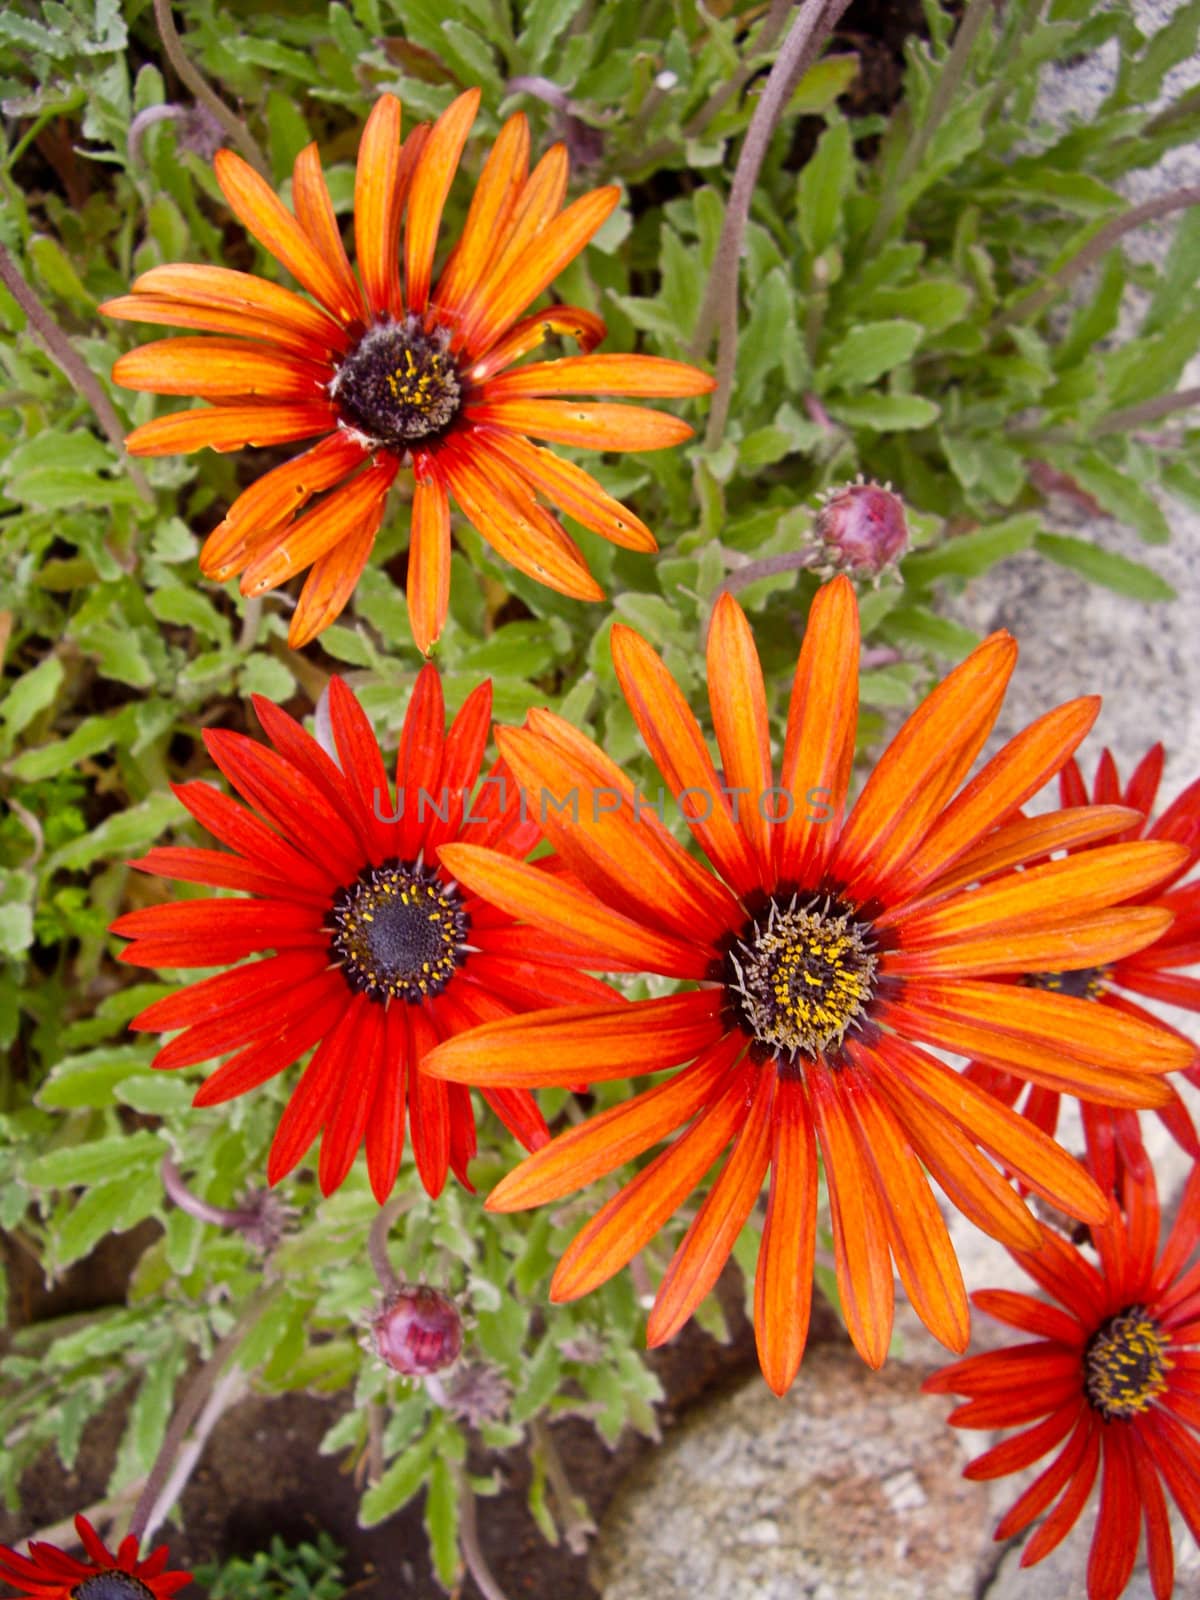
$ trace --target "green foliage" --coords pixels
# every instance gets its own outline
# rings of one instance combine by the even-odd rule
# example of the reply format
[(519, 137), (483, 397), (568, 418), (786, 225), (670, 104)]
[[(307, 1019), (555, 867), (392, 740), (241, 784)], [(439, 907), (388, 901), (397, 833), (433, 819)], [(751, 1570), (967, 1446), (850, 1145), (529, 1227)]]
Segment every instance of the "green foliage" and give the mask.
[[(551, 593), (501, 563), (465, 523), (457, 526), (449, 621), (437, 654), (452, 708), (489, 675), (500, 721), (554, 704), (657, 790), (608, 657), (614, 615), (649, 637), (705, 721), (701, 640), (716, 589), (747, 562), (812, 552), (814, 495), (861, 472), (893, 483), (909, 505), (913, 551), (861, 599), (865, 638), (902, 658), (863, 676), (864, 739), (975, 640), (937, 612), (944, 594), (1029, 551), (1142, 601), (1170, 598), (1154, 567), (1108, 550), (1102, 518), (1068, 536), (1046, 527), (1046, 476), (1157, 546), (1170, 533), (1158, 488), (1200, 505), (1200, 431), (1182, 431), (1171, 457), (1146, 445), (1142, 426), (1200, 344), (1200, 213), (1187, 215), (1156, 281), (1114, 242), (1077, 305), (1058, 282), (1125, 209), (1116, 181), (1198, 134), (1195, 95), (1151, 111), (1166, 72), (1196, 49), (1197, 6), (1145, 38), (1127, 6), (1017, 0), (988, 15), (958, 84), (949, 83), (951, 12), (928, 6), (930, 38), (908, 41), (904, 98), (890, 115), (853, 113), (854, 54), (827, 56), (798, 87), (766, 161), (744, 241), (733, 409), (720, 445), (587, 461), (605, 487), (634, 506), (663, 546), (653, 559), (577, 534), (612, 603), (588, 607)], [(354, 1400), (323, 1445), (364, 1464), (363, 1522), (381, 1522), (419, 1494), (440, 1582), (457, 1581), (459, 1487), (471, 1424), (373, 1362), (360, 1343), (376, 1289), (361, 1243), (377, 1210), (361, 1168), (326, 1202), (306, 1167), (281, 1187), (297, 1219), (267, 1267), (248, 1241), (169, 1206), (158, 1173), (166, 1153), (209, 1205), (229, 1208), (261, 1180), (271, 1136), (296, 1072), (213, 1111), (189, 1105), (202, 1073), (157, 1074), (126, 1025), (165, 985), (132, 980), (105, 928), (118, 911), (164, 894), (125, 863), (162, 838), (198, 842), (168, 784), (212, 773), (200, 736), (211, 726), (253, 728), (244, 699), (257, 691), (305, 716), (332, 671), (350, 678), (385, 741), (394, 741), (419, 666), (399, 586), (409, 519), (402, 486), (348, 611), (304, 656), (287, 649), (287, 597), (256, 607), (198, 575), (199, 540), (261, 467), (253, 452), (143, 461), (147, 495), (4, 289), (0, 289), (0, 786), (0, 1046), (0, 1222), (53, 1277), (110, 1235), (153, 1223), (124, 1306), (21, 1329), (0, 1365), (0, 1481), (12, 1506), (22, 1473), (48, 1444), (70, 1468), (86, 1421), (118, 1394), (128, 1410), (110, 1490), (136, 1482), (155, 1456), (189, 1360), (206, 1356), (265, 1287), (235, 1358), (262, 1391), (350, 1392)], [(467, 170), (512, 108), (529, 112), (537, 150), (561, 136), (573, 147), (576, 187), (617, 181), (625, 198), (595, 244), (556, 280), (555, 296), (600, 312), (609, 349), (686, 356), (717, 251), (734, 165), (776, 47), (761, 46), (763, 7), (680, 0), (513, 0), (300, 0), (285, 8), (186, 0), (175, 9), (188, 54), (260, 145), (286, 198), (294, 154), (319, 139), (339, 220), (349, 223), (357, 132), (379, 90), (399, 92), (408, 124), (436, 114), (469, 82), (485, 90)], [(98, 317), (95, 307), (154, 264), (189, 259), (283, 275), (231, 222), (200, 149), (208, 132), (167, 66), (150, 8), (100, 0), (15, 0), (0, 14), (0, 92), (14, 141), (0, 152), (0, 243), (103, 384), (117, 355), (146, 335)], [(546, 1303), (552, 1264), (603, 1193), (527, 1216), (494, 1216), (455, 1187), (429, 1203), (408, 1163), (399, 1186), (416, 1197), (392, 1236), (397, 1271), (459, 1296), (469, 1315), (465, 1358), (501, 1398), (477, 1433), (493, 1449), (523, 1448), (532, 1420), (584, 1414), (611, 1443), (627, 1425), (653, 1435), (658, 1384), (638, 1353), (645, 1310), (625, 1274), (575, 1306)], [(743, 590), (763, 655), (776, 733), (815, 576), (785, 571)], [(204, 1581), (230, 1600), (339, 1594), (335, 1550), (321, 1543), (232, 1563)], [(1117, 85), (1092, 119), (1057, 131), (1034, 118), (1037, 72), (1117, 41)], [(483, 1194), (518, 1156), (489, 1120), (472, 1178)], [(511, 79), (543, 77), (564, 90), (565, 110), (506, 91)], [(160, 402), (109, 388), (123, 428), (158, 414)], [(686, 1210), (643, 1255), (654, 1283), (691, 1215)], [(470, 186), (460, 182), (448, 203), (443, 238), (462, 224)], [(541, 1527), (555, 1531), (540, 1468), (529, 1491)], [(1128, 331), (1131, 288), (1151, 289), (1146, 314)], [(617, 1104), (629, 1086), (601, 1085), (596, 1107)], [(700, 1316), (724, 1331), (715, 1301)]]
[(320, 1531), (314, 1543), (305, 1542), (290, 1548), (278, 1535), (272, 1539), (269, 1552), (257, 1551), (252, 1559), (233, 1558), (219, 1567), (212, 1565), (197, 1568), (194, 1575), (197, 1582), (205, 1587), (211, 1600), (340, 1600), (344, 1592), (342, 1562), (344, 1552), (326, 1532)]

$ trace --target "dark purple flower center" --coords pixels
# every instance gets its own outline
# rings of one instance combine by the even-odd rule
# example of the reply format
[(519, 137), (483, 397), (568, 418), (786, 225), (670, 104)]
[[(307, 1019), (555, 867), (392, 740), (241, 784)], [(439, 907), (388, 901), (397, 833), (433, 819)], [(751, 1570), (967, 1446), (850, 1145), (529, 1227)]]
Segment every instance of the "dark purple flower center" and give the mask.
[(1133, 1305), (1109, 1319), (1094, 1333), (1085, 1350), (1085, 1390), (1088, 1401), (1106, 1420), (1127, 1419), (1145, 1412), (1155, 1397), (1167, 1389), (1166, 1373), (1174, 1366), (1168, 1355), (1169, 1337), (1144, 1308)]
[(365, 870), (354, 883), (337, 891), (326, 926), (331, 936), (331, 952), (352, 989), (375, 1000), (404, 999), (415, 1004), (442, 991), (465, 958), (469, 919), (457, 888), (419, 864), (395, 859)]
[(69, 1591), (71, 1600), (154, 1600), (153, 1591), (138, 1579), (126, 1573), (113, 1570), (88, 1577)]
[(462, 400), (462, 384), (457, 364), (447, 348), (447, 336), (443, 329), (428, 335), (419, 318), (411, 314), (400, 322), (381, 322), (369, 329), (345, 358), (332, 381), (330, 392), (342, 411), (343, 421), (378, 443), (402, 450), (444, 432), (458, 415)]
[(855, 921), (852, 910), (829, 896), (812, 897), (806, 902), (794, 895), (786, 904), (772, 897), (762, 913), (750, 921), (724, 958), (724, 980), (736, 1015), (755, 1040), (779, 1058), (810, 1057), (840, 1047), (848, 1030), (862, 1022), (873, 994), (877, 962), (870, 923)]

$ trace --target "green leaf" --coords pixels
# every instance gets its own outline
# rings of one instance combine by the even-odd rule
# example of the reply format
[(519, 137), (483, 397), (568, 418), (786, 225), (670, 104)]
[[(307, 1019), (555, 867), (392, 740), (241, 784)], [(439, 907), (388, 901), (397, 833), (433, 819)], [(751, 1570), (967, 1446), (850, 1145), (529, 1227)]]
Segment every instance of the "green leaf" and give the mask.
[(156, 1134), (141, 1130), (130, 1134), (99, 1139), (83, 1144), (57, 1149), (33, 1160), (24, 1170), (23, 1181), (36, 1188), (66, 1188), (92, 1184), (120, 1176), (128, 1180), (135, 1170), (157, 1164), (164, 1151), (163, 1143)]
[(1041, 527), (1041, 516), (1036, 513), (1023, 513), (1000, 522), (947, 540), (940, 547), (910, 555), (901, 562), (901, 572), (907, 586), (920, 587), (944, 576), (977, 577), (997, 562), (1030, 547)]
[(425, 1504), (424, 1520), (436, 1574), (441, 1585), (448, 1591), (456, 1584), (460, 1567), (458, 1528), (458, 1495), (455, 1474), (444, 1458), (434, 1460), (430, 1473)]
[(829, 360), (817, 373), (817, 383), (822, 393), (841, 388), (855, 388), (865, 386), (909, 359), (921, 341), (924, 331), (919, 323), (902, 319), (891, 319), (854, 326), (831, 353)]
[(120, 1080), (114, 1089), (115, 1099), (137, 1111), (153, 1115), (165, 1115), (182, 1110), (190, 1105), (195, 1091), (195, 1085), (165, 1071), (151, 1074), (134, 1076)]
[(1141, 601), (1166, 601), (1176, 598), (1176, 591), (1158, 574), (1143, 564), (1102, 548), (1086, 540), (1071, 536), (1042, 533), (1035, 539), (1035, 547), (1044, 555), (1060, 564), (1080, 573), (1093, 582)]
[(49, 1109), (102, 1108), (116, 1103), (115, 1087), (126, 1078), (143, 1073), (148, 1066), (151, 1050), (146, 1044), (109, 1046), (65, 1057), (56, 1063), (35, 1095), (36, 1103)]
[(918, 395), (877, 393), (854, 396), (842, 396), (826, 401), (826, 408), (833, 419), (853, 427), (867, 428), (881, 432), (891, 432), (921, 429), (928, 426), (940, 416), (940, 407), (931, 400)]
[(423, 1487), (437, 1437), (437, 1430), (431, 1429), (425, 1436), (398, 1456), (386, 1469), (376, 1484), (367, 1489), (360, 1504), (359, 1523), (362, 1528), (369, 1528), (385, 1520), (409, 1501)]
[(108, 818), (90, 833), (63, 846), (48, 859), (47, 869), (53, 871), (87, 866), (98, 858), (119, 857), (143, 849), (155, 841), (168, 826), (179, 822), (182, 812), (180, 804), (171, 793), (156, 792), (140, 803)]
[(801, 173), (798, 186), (796, 225), (809, 256), (820, 256), (837, 237), (843, 203), (853, 181), (854, 160), (849, 123), (838, 115), (822, 134), (815, 151)]
[(1071, 474), (1100, 504), (1106, 512), (1135, 529), (1146, 542), (1156, 544), (1167, 543), (1170, 537), (1170, 527), (1156, 500), (1118, 467), (1096, 451), (1071, 453), (1046, 450), (1047, 457), (1057, 466)]
[(34, 667), (16, 680), (0, 703), (0, 716), (4, 721), (11, 736), (17, 735), (43, 710), (53, 703), (63, 679), (64, 669), (58, 655), (48, 655)]
[(827, 55), (812, 66), (802, 77), (789, 102), (787, 115), (816, 115), (826, 112), (854, 81), (861, 69), (858, 54)]

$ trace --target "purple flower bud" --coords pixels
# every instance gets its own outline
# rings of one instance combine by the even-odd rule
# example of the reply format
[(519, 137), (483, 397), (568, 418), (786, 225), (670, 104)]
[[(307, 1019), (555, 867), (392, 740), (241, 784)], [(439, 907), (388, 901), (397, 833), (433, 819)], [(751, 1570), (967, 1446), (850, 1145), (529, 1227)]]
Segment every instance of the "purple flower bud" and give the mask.
[(403, 1286), (390, 1297), (372, 1323), (375, 1349), (380, 1358), (395, 1371), (405, 1376), (420, 1377), (435, 1373), (451, 1365), (461, 1352), (463, 1338), (462, 1320), (458, 1308), (450, 1298), (435, 1289), (422, 1286)]
[(890, 488), (860, 481), (829, 492), (817, 515), (815, 531), (838, 567), (866, 575), (877, 575), (906, 550), (909, 538), (903, 502)]

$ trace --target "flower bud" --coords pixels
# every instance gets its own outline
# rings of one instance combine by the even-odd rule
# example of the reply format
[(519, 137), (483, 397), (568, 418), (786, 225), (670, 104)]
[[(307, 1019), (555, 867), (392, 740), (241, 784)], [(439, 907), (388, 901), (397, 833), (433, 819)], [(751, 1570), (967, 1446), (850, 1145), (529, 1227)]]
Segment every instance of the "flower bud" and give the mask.
[(837, 567), (864, 575), (877, 575), (906, 550), (909, 538), (903, 502), (889, 487), (861, 481), (828, 491), (816, 519), (815, 530)]
[(396, 1372), (411, 1377), (428, 1376), (449, 1366), (458, 1358), (463, 1342), (462, 1318), (454, 1301), (437, 1290), (422, 1286), (403, 1286), (390, 1296), (371, 1325), (375, 1349), (380, 1358)]

